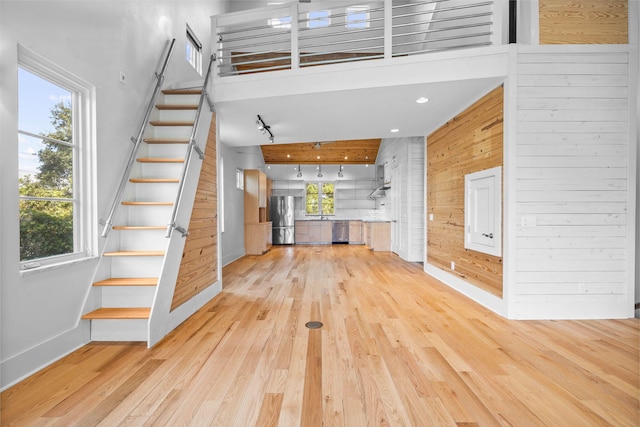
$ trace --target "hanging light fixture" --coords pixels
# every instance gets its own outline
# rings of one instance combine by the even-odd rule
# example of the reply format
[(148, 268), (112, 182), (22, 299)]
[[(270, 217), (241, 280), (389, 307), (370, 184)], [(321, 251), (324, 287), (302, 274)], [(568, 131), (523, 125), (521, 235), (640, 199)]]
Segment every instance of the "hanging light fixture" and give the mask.
[(302, 176), (302, 174), (301, 169), (299, 164), (298, 166), (298, 171), (296, 176), (298, 177), (296, 178), (301, 178)]
[(343, 170), (343, 166), (341, 164), (339, 169), (338, 176), (338, 177), (343, 178), (344, 176), (342, 170)]
[(321, 168), (321, 165), (318, 165), (318, 172), (317, 176), (318, 178), (322, 178), (323, 176)]

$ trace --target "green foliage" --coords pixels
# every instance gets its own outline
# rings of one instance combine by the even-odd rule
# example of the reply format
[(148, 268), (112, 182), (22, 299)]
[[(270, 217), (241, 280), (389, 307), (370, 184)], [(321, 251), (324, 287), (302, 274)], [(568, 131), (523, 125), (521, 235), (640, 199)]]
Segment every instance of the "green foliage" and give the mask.
[[(20, 257), (21, 261), (69, 253), (73, 252), (73, 202), (61, 200), (20, 200)], [(19, 195), (42, 198), (65, 199), (73, 198), (73, 148), (47, 140), (43, 140), (44, 147), (37, 153), (41, 164), (35, 177), (28, 176), (19, 180)], [(51, 123), (55, 129), (51, 132), (41, 135), (58, 140), (68, 142), (72, 142), (72, 113), (70, 104), (59, 102), (51, 111)]]
[(334, 183), (306, 183), (306, 213), (310, 215), (316, 215), (320, 214), (320, 207), (321, 207), (323, 215), (331, 215), (335, 213), (334, 202)]
[(318, 184), (314, 183), (306, 183), (306, 213), (312, 215), (319, 213), (319, 205), (318, 201), (319, 199)]

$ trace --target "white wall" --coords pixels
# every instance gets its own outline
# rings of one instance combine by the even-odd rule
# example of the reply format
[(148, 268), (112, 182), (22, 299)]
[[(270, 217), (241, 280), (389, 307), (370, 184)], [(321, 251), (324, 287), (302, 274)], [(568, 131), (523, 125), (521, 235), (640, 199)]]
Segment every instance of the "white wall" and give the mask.
[[(131, 145), (129, 138), (136, 133), (152, 88), (155, 83), (154, 75), (169, 39), (177, 38), (176, 50), (167, 73), (166, 86), (201, 78), (184, 59), (185, 27), (187, 22), (203, 43), (205, 52), (209, 52), (210, 15), (225, 13), (223, 1), (97, 1), (0, 1), (0, 27), (2, 42), (0, 130), (2, 159), (0, 239), (1, 251), (2, 308), (1, 385), (5, 387), (88, 341), (87, 331), (78, 328), (78, 320), (84, 294), (91, 281), (95, 259), (40, 272), (34, 271), (21, 275), (19, 271), (17, 197), (18, 158), (17, 145), (17, 45), (21, 45), (95, 86), (96, 95), (97, 174), (96, 178), (97, 214), (102, 219), (106, 214)], [(118, 83), (121, 70), (126, 74), (127, 84)]]
[(224, 214), (225, 227), (222, 236), (222, 264), (226, 265), (245, 255), (244, 238), (244, 192), (236, 188), (235, 174), (237, 168), (243, 169), (257, 169), (264, 170), (264, 163), (261, 152), (258, 146), (236, 147), (230, 147), (221, 142), (221, 151), (220, 155), (224, 163)]
[(633, 316), (635, 253), (635, 202), (636, 158), (634, 150), (637, 132), (634, 121), (636, 115), (637, 53), (633, 48), (610, 46), (539, 46), (518, 48), (517, 92), (516, 200), (510, 202), (515, 209), (516, 231), (515, 281), (511, 293), (510, 316), (520, 318), (606, 318), (629, 317)]

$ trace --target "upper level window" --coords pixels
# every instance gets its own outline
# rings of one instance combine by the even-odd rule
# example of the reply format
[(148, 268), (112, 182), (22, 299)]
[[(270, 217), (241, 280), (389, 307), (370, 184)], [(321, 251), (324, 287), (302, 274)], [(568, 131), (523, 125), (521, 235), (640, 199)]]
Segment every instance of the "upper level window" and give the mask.
[(319, 183), (306, 183), (305, 190), (306, 188), (306, 215), (332, 215), (335, 213), (334, 194), (334, 183)]
[(88, 216), (91, 204), (87, 198), (89, 162), (84, 161), (88, 150), (86, 138), (91, 121), (84, 113), (88, 109), (87, 88), (59, 69), (52, 69), (21, 49), (22, 55), (19, 60), (18, 82), (19, 206), (20, 240), (20, 259), (23, 269), (32, 268), (87, 256), (91, 251), (90, 220)]
[(187, 25), (186, 30), (186, 46), (185, 44), (186, 59), (201, 76), (202, 73), (202, 45), (199, 41), (192, 29)]
[(308, 19), (307, 24), (308, 28), (318, 28), (327, 27), (331, 24), (330, 14), (330, 10), (317, 10), (308, 12), (307, 17)]
[(369, 27), (370, 12), (368, 6), (352, 6), (346, 8), (346, 27), (354, 29), (363, 29)]
[(268, 20), (268, 25), (269, 25), (273, 28), (291, 28), (291, 16), (284, 16), (286, 17), (272, 18)]

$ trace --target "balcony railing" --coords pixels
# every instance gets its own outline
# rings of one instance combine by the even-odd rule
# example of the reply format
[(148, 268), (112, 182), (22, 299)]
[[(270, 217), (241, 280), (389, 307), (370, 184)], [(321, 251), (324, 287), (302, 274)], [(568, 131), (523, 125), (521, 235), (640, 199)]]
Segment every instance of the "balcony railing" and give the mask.
[(507, 43), (505, 39), (508, 1), (452, 0), (385, 0), (347, 5), (343, 2), (305, 3), (292, 2), (286, 5), (263, 8), (217, 16), (212, 19), (217, 55), (216, 75), (221, 77), (356, 61), (371, 60)]

